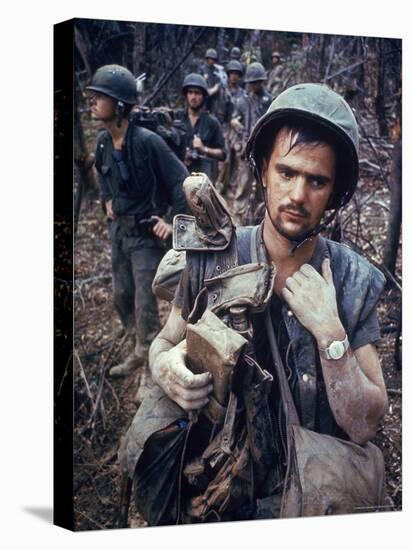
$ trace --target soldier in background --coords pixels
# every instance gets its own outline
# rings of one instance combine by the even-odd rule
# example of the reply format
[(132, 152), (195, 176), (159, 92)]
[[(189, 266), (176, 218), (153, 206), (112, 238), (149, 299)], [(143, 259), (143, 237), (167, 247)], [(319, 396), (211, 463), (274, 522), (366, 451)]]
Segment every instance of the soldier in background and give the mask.
[(96, 71), (88, 90), (92, 117), (103, 124), (96, 141), (96, 166), (103, 208), (107, 216), (112, 244), (113, 293), (115, 306), (125, 331), (135, 342), (134, 350), (120, 363), (109, 370), (110, 376), (125, 376), (138, 367), (147, 368), (148, 347), (160, 328), (156, 299), (151, 290), (152, 281), (158, 265), (165, 252), (168, 240), (172, 232), (171, 219), (174, 214), (186, 211), (187, 205), (182, 189), (182, 184), (188, 173), (185, 167), (160, 136), (136, 123), (132, 110), (137, 101), (136, 81), (130, 70), (118, 65), (105, 65)]
[(266, 72), (262, 64), (256, 61), (248, 66), (244, 80), (248, 88), (248, 93), (238, 101), (234, 115), (231, 122), (231, 127), (237, 134), (238, 144), (234, 146), (238, 151), (238, 157), (233, 172), (233, 180), (229, 186), (233, 191), (233, 200), (227, 199), (232, 206), (232, 211), (236, 222), (241, 225), (255, 223), (255, 212), (262, 199), (255, 183), (253, 173), (243, 155), (244, 145), (258, 119), (265, 114), (271, 102), (271, 96), (265, 88), (264, 84), (267, 79)]
[(248, 177), (249, 171), (249, 167), (242, 156), (247, 137), (245, 129), (238, 119), (240, 116), (239, 109), (247, 100), (247, 94), (241, 84), (243, 73), (243, 68), (241, 63), (236, 60), (231, 60), (226, 67), (226, 71), (228, 78), (228, 88), (234, 107), (233, 116), (229, 125), (226, 137), (228, 156), (222, 176), (222, 194), (224, 195), (233, 216), (237, 221), (241, 221), (238, 215), (239, 205), (236, 204), (235, 197), (239, 184), (239, 178)]
[(226, 158), (226, 148), (221, 126), (217, 118), (209, 113), (206, 109), (206, 100), (208, 96), (208, 88), (205, 80), (200, 74), (192, 73), (185, 77), (183, 82), (182, 91), (186, 100), (186, 109), (176, 111), (176, 118), (182, 121), (185, 125), (187, 132), (187, 143), (185, 161), (186, 165), (191, 172), (205, 172), (213, 183), (216, 179), (218, 170), (217, 162)]
[(275, 51), (271, 55), (273, 67), (269, 73), (268, 77), (267, 86), (268, 91), (275, 97), (282, 91), (284, 87), (283, 84), (284, 68), (281, 57), (279, 52)]
[(210, 47), (205, 54), (206, 63), (203, 68), (203, 76), (207, 85), (207, 92), (206, 107), (211, 114), (215, 114), (215, 108), (217, 101), (220, 88), (222, 85), (222, 81), (220, 73), (216, 65), (218, 58), (217, 51)]
[[(242, 69), (242, 73), (244, 73), (246, 68), (245, 64), (241, 62), (241, 58), (242, 56), (240, 48), (236, 46), (233, 46), (229, 54), (230, 58), (229, 64), (232, 61), (238, 61), (241, 65)], [(226, 70), (227, 72), (227, 68), (226, 66)]]
[(227, 64), (226, 69), (227, 76), (228, 80), (228, 90), (231, 96), (232, 101), (235, 109), (236, 109), (241, 99), (245, 97), (246, 93), (244, 89), (241, 84), (242, 83), (243, 69), (242, 64), (236, 60), (232, 60)]

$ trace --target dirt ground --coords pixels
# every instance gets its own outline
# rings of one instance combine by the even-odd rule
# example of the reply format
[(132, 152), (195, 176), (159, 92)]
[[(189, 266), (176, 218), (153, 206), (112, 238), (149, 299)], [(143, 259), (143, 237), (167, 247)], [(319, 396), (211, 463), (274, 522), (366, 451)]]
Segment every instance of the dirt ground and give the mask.
[[(76, 528), (80, 530), (116, 528), (119, 499), (119, 474), (117, 460), (117, 452), (120, 439), (130, 424), (137, 409), (134, 399), (139, 383), (140, 373), (133, 373), (124, 379), (109, 379), (106, 375), (108, 368), (126, 356), (131, 344), (122, 338), (121, 326), (112, 303), (110, 245), (105, 218), (98, 200), (87, 198), (83, 203), (75, 241), (74, 267), (75, 271), (74, 301), (75, 319), (74, 355), (75, 397), (74, 434), (74, 503)], [(386, 469), (386, 489), (394, 504), (388, 509), (402, 510), (402, 446), (401, 442), (402, 406), (401, 364), (398, 369), (395, 360), (396, 330), (399, 324), (401, 305), (401, 290), (393, 285), (385, 291), (378, 310), (382, 329), (382, 338), (378, 346), (389, 399), (389, 408), (374, 441), (384, 454)], [(351, 239), (370, 261), (380, 264), (389, 211), (389, 190), (383, 179), (390, 173), (391, 143), (383, 139), (374, 142), (379, 151), (380, 173), (374, 163), (370, 162), (371, 150), (366, 141), (362, 141), (360, 156), (361, 160), (361, 183), (354, 199), (344, 210), (341, 220), (345, 238)], [(88, 149), (94, 150), (96, 127), (85, 120), (85, 133)], [(138, 527), (146, 525), (133, 508), (133, 502), (129, 514), (129, 527)], [(159, 301), (159, 309), (162, 322), (167, 318), (169, 304)], [(371, 135), (375, 134), (372, 120), (363, 120), (365, 127)], [(401, 253), (399, 253), (397, 273), (400, 273)]]

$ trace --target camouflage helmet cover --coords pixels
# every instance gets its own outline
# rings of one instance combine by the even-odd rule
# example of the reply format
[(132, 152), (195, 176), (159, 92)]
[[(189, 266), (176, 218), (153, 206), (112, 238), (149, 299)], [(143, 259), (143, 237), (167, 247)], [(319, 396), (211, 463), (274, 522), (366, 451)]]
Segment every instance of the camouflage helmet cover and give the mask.
[(262, 64), (258, 62), (253, 62), (247, 67), (244, 81), (247, 83), (259, 81), (266, 81), (267, 77), (266, 72)]
[(182, 91), (185, 96), (187, 88), (192, 87), (200, 88), (204, 94), (204, 95), (208, 95), (208, 91), (207, 84), (205, 79), (202, 75), (195, 73), (189, 73), (184, 79), (182, 87)]
[(136, 80), (131, 72), (123, 66), (113, 64), (111, 65), (106, 65), (99, 68), (94, 75), (91, 84), (85, 89), (102, 93), (117, 100), (127, 104), (133, 104), (137, 103), (137, 89)]
[(241, 55), (241, 51), (239, 47), (234, 46), (231, 50), (230, 52), (230, 56), (232, 59), (236, 59), (236, 60), (240, 59)]
[(338, 147), (342, 148), (344, 152), (341, 156), (344, 161), (344, 178), (340, 178), (339, 189), (333, 194), (331, 203), (327, 208), (338, 208), (346, 204), (350, 199), (355, 191), (358, 179), (359, 166), (358, 162), (359, 136), (358, 126), (354, 115), (350, 107), (342, 97), (326, 85), (314, 83), (306, 83), (292, 86), (280, 94), (271, 104), (268, 110), (256, 123), (249, 138), (246, 148), (246, 154), (252, 165), (256, 166), (260, 148), (259, 139), (262, 134), (262, 129), (267, 128), (274, 123), (278, 129), (283, 121), (286, 125), (290, 119), (299, 118), (312, 122), (329, 131), (337, 141)]
[(205, 54), (205, 58), (208, 58), (216, 60), (218, 59), (217, 51), (214, 49), (212, 48), (208, 48)]
[(238, 72), (241, 74), (243, 74), (243, 69), (242, 65), (239, 61), (235, 60), (231, 60), (227, 65), (225, 71), (226, 69), (226, 73), (233, 72)]

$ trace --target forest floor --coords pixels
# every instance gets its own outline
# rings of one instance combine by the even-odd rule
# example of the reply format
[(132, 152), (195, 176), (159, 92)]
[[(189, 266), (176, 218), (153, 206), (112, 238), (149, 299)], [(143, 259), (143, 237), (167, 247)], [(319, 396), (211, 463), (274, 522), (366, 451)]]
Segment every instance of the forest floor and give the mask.
[[(74, 375), (75, 402), (74, 429), (74, 504), (76, 530), (115, 528), (118, 513), (120, 482), (117, 455), (120, 439), (125, 433), (138, 409), (134, 399), (137, 387), (135, 372), (123, 379), (111, 379), (106, 375), (109, 367), (119, 362), (127, 355), (131, 343), (122, 339), (120, 322), (113, 307), (111, 278), (110, 245), (105, 219), (99, 202), (95, 199), (84, 200), (75, 240), (75, 284), (74, 288), (75, 328), (74, 344), (75, 348)], [(393, 502), (392, 510), (402, 510), (402, 447), (401, 443), (402, 399), (401, 370), (395, 363), (396, 328), (400, 319), (401, 292), (395, 285), (384, 292), (378, 311), (383, 335), (378, 347), (389, 399), (389, 409), (381, 424), (374, 442), (383, 451), (386, 470), (386, 489)], [(373, 173), (368, 178), (368, 171), (375, 171), (377, 166), (366, 164), (358, 207), (345, 211), (345, 235), (355, 242), (367, 257), (378, 264), (387, 227), (388, 189), (383, 186), (376, 189)], [(129, 527), (139, 527), (147, 524), (137, 514), (132, 501), (129, 516)], [(158, 301), (162, 323), (167, 317), (169, 307), (167, 303)], [(95, 131), (88, 136), (92, 143)]]

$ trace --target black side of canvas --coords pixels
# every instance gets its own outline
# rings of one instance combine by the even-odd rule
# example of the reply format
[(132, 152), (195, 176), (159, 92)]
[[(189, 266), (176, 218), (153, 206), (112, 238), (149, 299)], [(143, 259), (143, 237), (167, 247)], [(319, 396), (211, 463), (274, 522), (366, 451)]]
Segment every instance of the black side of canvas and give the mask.
[(73, 492), (73, 314), (73, 110), (74, 20), (60, 23), (54, 26), (54, 516), (53, 520), (56, 525), (72, 530), (74, 529)]

